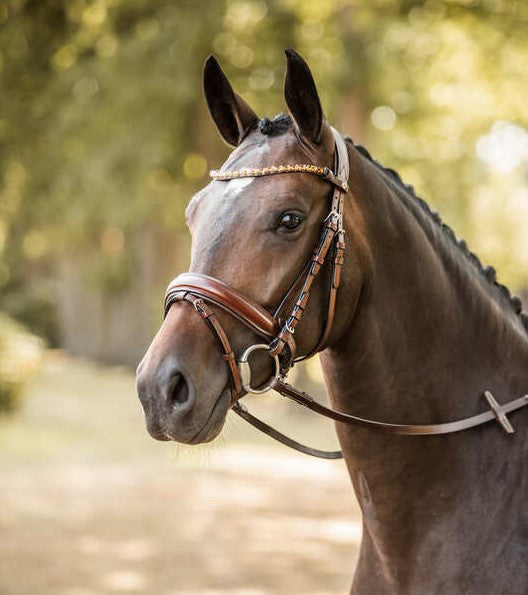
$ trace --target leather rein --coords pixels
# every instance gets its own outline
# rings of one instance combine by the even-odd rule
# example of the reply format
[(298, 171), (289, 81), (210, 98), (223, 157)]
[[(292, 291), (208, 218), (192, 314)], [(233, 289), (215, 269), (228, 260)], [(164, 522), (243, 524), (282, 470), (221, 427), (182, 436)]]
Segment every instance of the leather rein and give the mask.
[[(306, 454), (327, 459), (342, 458), (342, 451), (325, 451), (306, 446), (286, 436), (251, 414), (238, 400), (247, 393), (261, 394), (271, 389), (288, 398), (326, 417), (342, 422), (391, 434), (408, 435), (430, 435), (454, 433), (496, 420), (509, 435), (515, 432), (505, 414), (528, 405), (528, 394), (501, 406), (488, 390), (483, 393), (490, 410), (465, 419), (439, 424), (416, 425), (379, 422), (340, 412), (320, 404), (307, 394), (295, 388), (284, 380), (294, 362), (302, 360), (324, 349), (331, 332), (345, 250), (343, 219), (344, 197), (348, 190), (349, 162), (345, 141), (336, 130), (332, 128), (335, 141), (334, 168), (303, 164), (285, 165), (243, 169), (235, 171), (213, 170), (210, 174), (214, 180), (221, 180), (295, 173), (305, 173), (318, 176), (332, 185), (333, 189), (329, 212), (323, 222), (323, 229), (311, 258), (280, 302), (273, 315), (218, 279), (197, 273), (183, 273), (169, 283), (165, 297), (165, 317), (173, 303), (183, 301), (189, 302), (208, 326), (217, 340), (228, 369), (232, 410), (255, 427), (282, 443)], [(297, 357), (294, 333), (306, 308), (313, 283), (326, 260), (332, 247), (330, 286), (328, 294), (326, 319), (317, 345), (307, 354)], [(227, 335), (210, 304), (220, 308), (241, 322), (261, 338), (263, 342), (252, 345), (237, 359)], [(261, 350), (266, 352), (273, 362), (273, 372), (269, 380), (257, 388), (251, 385), (250, 354)], [(294, 305), (285, 317), (280, 316), (285, 305), (295, 296)]]

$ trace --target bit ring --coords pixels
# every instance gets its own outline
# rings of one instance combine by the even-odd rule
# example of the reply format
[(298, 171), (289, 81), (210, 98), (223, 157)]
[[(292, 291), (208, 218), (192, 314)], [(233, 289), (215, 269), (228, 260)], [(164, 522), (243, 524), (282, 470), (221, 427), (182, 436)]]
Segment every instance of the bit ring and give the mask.
[[(246, 349), (237, 363), (239, 371), (242, 386), (247, 393), (262, 394), (270, 390), (273, 381), (280, 376), (280, 363), (277, 355), (273, 356), (270, 355), (270, 346), (266, 344), (254, 344)], [(258, 388), (253, 388), (251, 385), (251, 368), (248, 360), (250, 355), (254, 352), (259, 350), (266, 351), (273, 360), (274, 364), (274, 372), (267, 382), (266, 382)]]

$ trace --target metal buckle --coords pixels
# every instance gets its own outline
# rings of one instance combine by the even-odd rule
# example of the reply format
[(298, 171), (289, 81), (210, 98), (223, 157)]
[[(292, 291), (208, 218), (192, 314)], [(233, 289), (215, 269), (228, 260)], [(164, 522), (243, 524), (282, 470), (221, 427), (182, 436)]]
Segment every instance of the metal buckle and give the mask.
[(250, 355), (255, 351), (260, 350), (266, 351), (269, 356), (270, 350), (270, 346), (266, 344), (254, 344), (246, 349), (238, 362), (238, 367), (242, 386), (248, 393), (261, 394), (270, 390), (272, 382), (280, 376), (280, 363), (277, 355), (273, 356), (270, 355), (274, 362), (274, 373), (265, 384), (258, 388), (253, 388), (251, 385), (251, 368), (248, 360)]
[(293, 335), (295, 332), (295, 328), (291, 327), (291, 322), (293, 319), (293, 317), (292, 316), (288, 316), (285, 323), (284, 322), (284, 327), (289, 333)]
[(204, 307), (204, 301), (200, 298), (196, 299), (192, 303), (195, 309), (199, 314), (203, 316), (205, 314), (206, 314)]

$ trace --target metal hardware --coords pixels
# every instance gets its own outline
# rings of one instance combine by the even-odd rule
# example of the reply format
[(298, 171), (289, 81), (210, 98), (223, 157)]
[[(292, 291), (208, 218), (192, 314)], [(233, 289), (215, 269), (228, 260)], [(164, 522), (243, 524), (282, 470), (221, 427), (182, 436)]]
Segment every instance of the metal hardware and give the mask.
[[(245, 350), (238, 362), (238, 366), (242, 387), (249, 393), (258, 394), (262, 394), (270, 390), (271, 385), (280, 375), (280, 364), (278, 355), (272, 356), (270, 353), (270, 346), (266, 344), (254, 344)], [(251, 368), (248, 360), (250, 355), (254, 352), (259, 350), (266, 351), (274, 363), (274, 372), (265, 384), (258, 388), (253, 388), (251, 385)]]
[(490, 391), (485, 391), (484, 396), (486, 399), (498, 422), (506, 433), (513, 434), (514, 430), (512, 426), (507, 417), (503, 407), (497, 402)]
[(196, 299), (193, 303), (193, 305), (195, 309), (199, 314), (203, 316), (206, 313), (204, 308), (204, 304), (203, 300), (199, 298), (200, 299)]
[(293, 335), (295, 332), (295, 327), (292, 327), (291, 325), (291, 321), (293, 317), (290, 316), (289, 315), (284, 324), (284, 327), (289, 333)]

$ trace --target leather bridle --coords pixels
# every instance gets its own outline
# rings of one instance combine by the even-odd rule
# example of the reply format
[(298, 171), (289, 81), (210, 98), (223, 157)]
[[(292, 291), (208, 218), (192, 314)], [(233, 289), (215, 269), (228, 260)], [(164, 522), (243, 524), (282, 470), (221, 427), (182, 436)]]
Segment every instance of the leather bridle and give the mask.
[[(304, 453), (323, 458), (342, 458), (341, 451), (323, 451), (300, 444), (253, 416), (238, 400), (247, 393), (263, 393), (271, 389), (320, 414), (338, 421), (393, 434), (412, 435), (447, 434), (467, 429), (496, 419), (508, 434), (514, 431), (506, 417), (507, 413), (528, 405), (528, 394), (501, 407), (488, 390), (483, 394), (491, 410), (462, 420), (440, 424), (416, 425), (378, 422), (339, 412), (324, 406), (286, 382), (284, 378), (294, 362), (304, 359), (325, 348), (331, 332), (345, 250), (343, 219), (344, 197), (348, 190), (349, 160), (345, 141), (333, 127), (335, 143), (333, 171), (327, 167), (304, 164), (285, 165), (243, 169), (235, 171), (220, 170), (210, 172), (214, 180), (226, 180), (284, 174), (313, 174), (331, 184), (333, 188), (329, 211), (323, 222), (323, 229), (311, 258), (280, 302), (273, 315), (220, 280), (203, 274), (189, 272), (181, 274), (168, 285), (165, 298), (165, 317), (173, 303), (183, 301), (189, 302), (207, 324), (218, 342), (228, 369), (233, 410), (252, 425), (281, 442)], [(330, 283), (325, 323), (318, 342), (310, 352), (301, 356), (296, 355), (295, 331), (307, 306), (313, 282), (326, 261), (331, 247), (332, 251)], [(209, 304), (217, 306), (241, 322), (264, 341), (252, 345), (237, 359), (226, 333)], [(273, 373), (265, 383), (256, 388), (251, 385), (250, 354), (260, 350), (265, 351), (273, 361)], [(280, 313), (296, 294), (294, 305), (284, 319)]]

